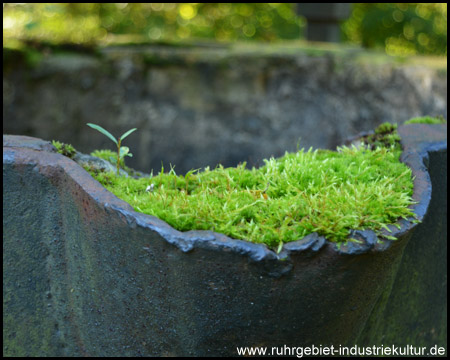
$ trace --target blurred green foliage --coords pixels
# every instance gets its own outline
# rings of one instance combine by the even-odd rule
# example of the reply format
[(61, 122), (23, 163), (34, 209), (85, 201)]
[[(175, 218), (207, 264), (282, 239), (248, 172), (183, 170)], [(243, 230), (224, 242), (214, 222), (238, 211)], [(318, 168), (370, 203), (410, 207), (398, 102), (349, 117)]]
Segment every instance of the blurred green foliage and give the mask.
[[(268, 41), (298, 39), (303, 38), (306, 20), (295, 13), (296, 4), (290, 3), (95, 3), (23, 3), (13, 4), (8, 3), (3, 5), (3, 37), (4, 45), (12, 44), (14, 40), (43, 40), (58, 43), (71, 43), (86, 44), (128, 42), (173, 42), (187, 40), (209, 39), (219, 41), (250, 40)], [(429, 3), (354, 3), (351, 17), (342, 26), (344, 41), (370, 48), (384, 48), (389, 55), (431, 54), (444, 55), (447, 51), (447, 4)]]
[(342, 26), (344, 36), (348, 41), (359, 44), (367, 48), (384, 48), (388, 55), (407, 55), (424, 54), (447, 55), (447, 3), (358, 3), (353, 5), (353, 10), (351, 16)]
[[(118, 35), (139, 35), (148, 41), (172, 41), (203, 38), (224, 41), (251, 39), (259, 40), (296, 39), (300, 38), (303, 20), (297, 17), (292, 4), (242, 3), (221, 3), (217, 4), (205, 3), (188, 4), (162, 3), (60, 3), (58, 4), (6, 4), (3, 11), (4, 37), (43, 39), (59, 42), (91, 43), (111, 39), (116, 40)], [(126, 39), (135, 39), (140, 37), (127, 36)]]

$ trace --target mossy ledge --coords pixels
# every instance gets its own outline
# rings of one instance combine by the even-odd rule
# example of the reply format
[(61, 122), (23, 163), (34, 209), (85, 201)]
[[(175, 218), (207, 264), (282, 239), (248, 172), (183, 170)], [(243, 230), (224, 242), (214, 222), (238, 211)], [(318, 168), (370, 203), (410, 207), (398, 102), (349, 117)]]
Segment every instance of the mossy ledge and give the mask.
[[(282, 158), (265, 160), (266, 165), (258, 169), (246, 169), (244, 163), (235, 168), (224, 168), (220, 166), (213, 170), (191, 171), (183, 176), (176, 175), (173, 168), (164, 174), (164, 168), (157, 174), (138, 178), (124, 177), (91, 168), (85, 169), (112, 193), (129, 203), (136, 211), (155, 216), (180, 231), (199, 230), (211, 230), (234, 238), (265, 244), (277, 252), (281, 251), (284, 244), (296, 241), (315, 234), (336, 244), (337, 248), (362, 244), (360, 233), (372, 229), (381, 244), (386, 240), (396, 240), (392, 230), (401, 228), (400, 219), (413, 223), (418, 221), (412, 209), (414, 202), (412, 198), (413, 186), (411, 170), (399, 160), (401, 150), (395, 125), (385, 123), (378, 128), (373, 136), (362, 138), (364, 145), (338, 148), (337, 152), (325, 150), (307, 151), (301, 150), (292, 154), (287, 153)], [(91, 154), (114, 162), (114, 152), (103, 151)]]

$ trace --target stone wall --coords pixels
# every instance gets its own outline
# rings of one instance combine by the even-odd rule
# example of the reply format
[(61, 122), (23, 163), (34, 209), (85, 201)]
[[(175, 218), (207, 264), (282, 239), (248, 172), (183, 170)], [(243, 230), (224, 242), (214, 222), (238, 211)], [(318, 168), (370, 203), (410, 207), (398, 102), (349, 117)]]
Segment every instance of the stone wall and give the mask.
[(162, 161), (166, 170), (173, 164), (178, 174), (192, 169), (218, 165), (233, 166), (246, 160), (249, 165), (260, 165), (264, 157), (277, 156), (300, 147), (334, 148), (348, 137), (374, 128), (384, 121), (401, 123), (411, 117), (425, 115), (447, 115), (447, 78), (446, 61), (423, 58), (401, 60), (352, 48), (294, 45), (206, 45), (187, 46), (140, 45), (114, 46), (88, 51), (68, 52), (42, 46), (32, 52), (4, 49), (3, 96), (3, 133), (33, 136), (49, 140), (54, 139), (73, 144), (78, 150), (87, 153), (97, 148), (114, 148), (114, 144), (104, 136), (86, 126), (87, 122), (99, 124), (118, 136), (134, 126), (139, 129), (123, 142), (129, 146), (135, 157), (127, 159), (127, 164), (145, 172), (160, 171)]

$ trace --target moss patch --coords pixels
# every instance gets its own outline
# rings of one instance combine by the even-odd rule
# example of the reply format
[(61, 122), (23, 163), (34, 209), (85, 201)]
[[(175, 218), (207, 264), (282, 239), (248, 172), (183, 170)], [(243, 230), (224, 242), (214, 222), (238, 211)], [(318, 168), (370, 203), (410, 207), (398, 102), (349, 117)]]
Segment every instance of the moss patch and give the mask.
[[(117, 153), (110, 150), (96, 150), (89, 155), (94, 156), (107, 161), (111, 163), (115, 167), (117, 163)], [(121, 168), (127, 172), (130, 175), (134, 177), (138, 177), (142, 176), (142, 173), (126, 166), (125, 163), (124, 158), (122, 158), (119, 163)], [(91, 172), (95, 172), (94, 168), (87, 171)]]
[(379, 147), (393, 147), (397, 150), (401, 150), (400, 141), (400, 137), (397, 131), (397, 124), (393, 124), (385, 122), (376, 129), (373, 134), (367, 135), (362, 137), (361, 140), (365, 145), (372, 149), (375, 149)]
[(298, 240), (311, 233), (316, 232), (337, 243), (347, 241), (351, 229), (372, 229), (378, 232), (389, 224), (395, 223), (399, 219), (415, 215), (408, 208), (412, 203), (413, 184), (411, 178), (411, 170), (399, 162), (400, 150), (393, 145), (389, 147), (378, 147), (372, 150), (368, 147), (342, 147), (336, 152), (324, 150), (308, 151), (301, 150), (295, 153), (287, 153), (282, 158), (265, 160), (265, 166), (258, 169), (246, 169), (245, 163), (235, 168), (224, 168), (220, 166), (213, 170), (191, 171), (184, 176), (177, 175), (173, 169), (166, 173), (163, 168), (158, 175), (138, 179), (118, 177), (113, 173), (91, 173), (96, 179), (115, 195), (131, 204), (136, 211), (155, 216), (165, 221), (178, 230), (213, 230), (235, 238), (266, 244), (271, 247), (278, 247), (283, 243)]
[(446, 119), (442, 116), (433, 117), (429, 116), (425, 116), (423, 117), (419, 117), (413, 118), (409, 120), (404, 123), (405, 125), (408, 124), (420, 123), (425, 124), (442, 124), (447, 123)]
[(53, 140), (52, 143), (52, 144), (57, 150), (57, 152), (67, 157), (72, 158), (75, 156), (76, 152), (76, 150), (72, 145), (63, 143), (58, 141)]
[[(225, 234), (231, 237), (264, 244), (280, 250), (283, 243), (298, 240), (311, 233), (315, 232), (336, 243), (356, 240), (349, 238), (350, 230), (372, 229), (378, 234), (390, 224), (394, 224), (401, 218), (416, 217), (409, 206), (414, 203), (411, 197), (413, 192), (412, 172), (407, 166), (399, 161), (401, 150), (396, 124), (384, 123), (377, 128), (374, 133), (361, 138), (361, 147), (340, 147), (336, 152), (327, 150), (301, 150), (295, 153), (286, 153), (282, 158), (265, 160), (265, 165), (260, 168), (247, 169), (245, 163), (233, 168), (225, 168), (220, 165), (215, 169), (192, 170), (183, 176), (177, 175), (172, 167), (167, 173), (163, 167), (158, 175), (142, 176), (137, 178), (117, 176), (115, 172), (107, 172), (92, 168), (86, 168), (93, 177), (118, 197), (128, 202), (137, 211), (158, 217), (180, 231), (195, 230), (211, 230)], [(117, 154), (109, 150), (96, 150), (91, 155), (108, 161), (115, 166)], [(54, 141), (53, 145), (65, 156), (73, 157), (75, 150), (72, 146)], [(134, 177), (142, 175), (121, 163), (121, 167)]]

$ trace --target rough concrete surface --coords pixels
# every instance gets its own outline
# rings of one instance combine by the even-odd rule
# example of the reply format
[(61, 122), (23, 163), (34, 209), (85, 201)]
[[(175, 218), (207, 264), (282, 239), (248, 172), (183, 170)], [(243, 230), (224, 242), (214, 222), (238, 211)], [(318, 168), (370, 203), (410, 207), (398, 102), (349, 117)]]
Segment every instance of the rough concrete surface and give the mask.
[(147, 173), (160, 171), (162, 161), (167, 169), (173, 164), (177, 173), (219, 164), (234, 166), (246, 160), (249, 165), (260, 165), (263, 158), (278, 157), (286, 151), (295, 151), (298, 147), (333, 148), (343, 143), (346, 137), (373, 129), (384, 121), (401, 123), (414, 116), (431, 115), (447, 115), (447, 77), (446, 62), (423, 57), (412, 59), (397, 59), (375, 52), (335, 45), (322, 46), (294, 43), (288, 44), (240, 44), (208, 46), (164, 46), (148, 45), (110, 46), (91, 53), (60, 52), (42, 47), (40, 62), (29, 64), (26, 51), (4, 50), (3, 95), (3, 133), (30, 136), (70, 143), (79, 151), (87, 153), (99, 148), (115, 149), (111, 140), (84, 125), (89, 122), (101, 125), (118, 137), (133, 126), (139, 130), (124, 141), (134, 155), (126, 163), (136, 169)]

